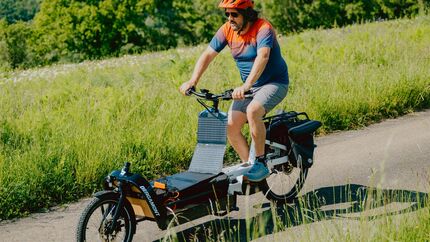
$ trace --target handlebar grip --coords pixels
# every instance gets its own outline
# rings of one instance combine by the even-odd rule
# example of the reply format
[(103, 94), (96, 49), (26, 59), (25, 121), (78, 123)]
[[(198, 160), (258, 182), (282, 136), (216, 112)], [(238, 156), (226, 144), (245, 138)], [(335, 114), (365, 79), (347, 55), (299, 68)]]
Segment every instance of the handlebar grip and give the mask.
[(187, 96), (189, 96), (195, 91), (195, 87), (194, 86), (192, 87), (185, 92), (186, 97)]
[(248, 91), (243, 94), (245, 95), (253, 95), (253, 91), (252, 90), (248, 90)]
[[(232, 99), (232, 94), (234, 90), (232, 89), (225, 91), (222, 98), (225, 100), (229, 100)], [(252, 98), (254, 93), (252, 90), (248, 90), (248, 91), (244, 93), (246, 99), (247, 98)]]

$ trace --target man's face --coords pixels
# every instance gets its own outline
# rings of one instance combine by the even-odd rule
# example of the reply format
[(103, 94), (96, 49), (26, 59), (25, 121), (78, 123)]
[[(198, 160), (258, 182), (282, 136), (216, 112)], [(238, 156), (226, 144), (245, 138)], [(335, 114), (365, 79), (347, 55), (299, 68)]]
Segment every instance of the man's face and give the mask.
[(226, 9), (225, 12), (226, 17), (227, 17), (230, 24), (234, 31), (238, 31), (242, 28), (243, 24), (243, 16), (235, 9)]

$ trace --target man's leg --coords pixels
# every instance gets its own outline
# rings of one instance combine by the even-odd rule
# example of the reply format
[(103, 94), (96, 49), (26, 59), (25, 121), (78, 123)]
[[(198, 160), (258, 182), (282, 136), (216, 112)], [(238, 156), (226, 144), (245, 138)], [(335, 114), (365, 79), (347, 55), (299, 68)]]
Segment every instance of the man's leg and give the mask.
[(273, 109), (287, 94), (288, 86), (275, 83), (271, 83), (265, 85), (255, 93), (254, 98), (248, 106), (246, 111), (252, 137), (254, 141), (256, 157), (253, 167), (243, 176), (252, 182), (258, 182), (266, 178), (271, 174), (267, 167), (264, 150), (266, 137), (266, 131), (264, 123), (262, 119), (265, 113)]
[(252, 138), (254, 142), (255, 149), (255, 153), (256, 157), (258, 157), (263, 156), (265, 152), (264, 150), (265, 146), (266, 134), (266, 129), (263, 120), (263, 116), (264, 116), (266, 112), (264, 108), (259, 102), (254, 100), (248, 105), (247, 110), (247, 117), (249, 125)]
[(266, 130), (263, 120), (262, 120), (265, 113), (266, 112), (263, 106), (257, 101), (253, 100), (247, 107), (247, 116), (251, 134), (254, 142), (256, 159), (255, 160), (253, 166), (244, 176), (247, 180), (254, 182), (258, 182), (264, 179), (270, 175), (270, 171), (268, 169), (266, 164), (264, 148), (265, 148)]
[(234, 149), (237, 153), (242, 161), (243, 162), (248, 161), (249, 153), (249, 147), (246, 139), (243, 135), (241, 131), (242, 128), (247, 121), (247, 117), (245, 113), (239, 111), (235, 111), (230, 109), (228, 117), (227, 135), (229, 142)]

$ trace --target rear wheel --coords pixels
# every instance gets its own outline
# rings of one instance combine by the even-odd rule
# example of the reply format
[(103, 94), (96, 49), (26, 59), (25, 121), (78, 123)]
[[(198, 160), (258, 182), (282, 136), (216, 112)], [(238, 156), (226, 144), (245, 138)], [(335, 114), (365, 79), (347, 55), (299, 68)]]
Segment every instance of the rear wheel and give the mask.
[(300, 191), (304, 183), (307, 176), (308, 168), (294, 167), (289, 162), (284, 164), (276, 166), (272, 169), (271, 175), (260, 183), (260, 187), (263, 192), (268, 199), (275, 202), (280, 203), (291, 203), (295, 199), (297, 195)]
[(110, 228), (113, 222), (113, 214), (118, 203), (118, 199), (114, 196), (108, 196), (97, 197), (93, 199), (83, 212), (80, 219), (77, 230), (77, 241), (81, 242), (88, 241), (88, 242), (97, 241), (109, 242), (114, 241), (128, 242), (131, 241), (134, 234), (133, 227), (135, 224), (134, 212), (130, 210), (129, 206), (124, 206), (121, 210), (120, 215), (116, 222), (116, 225), (111, 232), (109, 228)]

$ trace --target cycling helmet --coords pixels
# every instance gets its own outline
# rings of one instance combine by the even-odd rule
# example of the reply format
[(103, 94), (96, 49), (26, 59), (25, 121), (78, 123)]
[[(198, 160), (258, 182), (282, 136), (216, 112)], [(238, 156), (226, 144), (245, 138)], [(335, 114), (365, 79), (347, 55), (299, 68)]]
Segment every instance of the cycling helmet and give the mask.
[(219, 5), (220, 8), (231, 8), (242, 9), (246, 9), (249, 7), (253, 8), (254, 4), (255, 3), (251, 0), (222, 0)]

